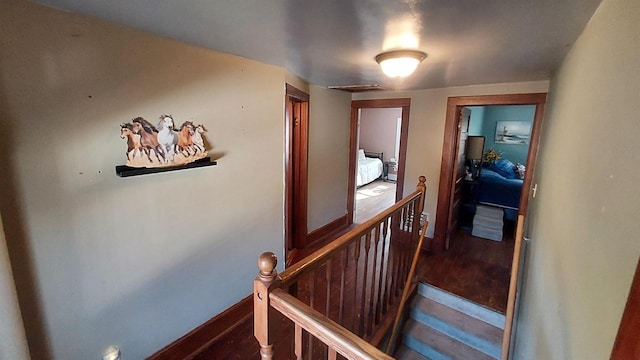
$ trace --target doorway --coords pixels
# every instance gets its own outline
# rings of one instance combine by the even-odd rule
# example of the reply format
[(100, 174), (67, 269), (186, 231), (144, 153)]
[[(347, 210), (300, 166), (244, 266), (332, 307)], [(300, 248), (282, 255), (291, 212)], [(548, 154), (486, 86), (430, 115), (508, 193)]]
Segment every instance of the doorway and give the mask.
[(285, 248), (286, 266), (290, 265), (295, 257), (295, 252), (306, 247), (307, 223), (307, 201), (308, 149), (309, 105), (310, 98), (308, 94), (288, 84), (286, 88), (285, 121), (285, 224)]
[(358, 151), (354, 223), (360, 224), (370, 219), (395, 203), (397, 176), (397, 170), (402, 120), (402, 108), (365, 108), (360, 110), (360, 115), (358, 121)]
[[(347, 215), (349, 224), (354, 223), (355, 217), (356, 194), (357, 188), (357, 172), (359, 152), (359, 122), (363, 111), (367, 111), (373, 109), (399, 109), (400, 119), (400, 127), (397, 148), (397, 158), (394, 158), (396, 164), (391, 164), (392, 155), (378, 155), (384, 159), (381, 159), (384, 168), (386, 164), (386, 179), (389, 180), (389, 166), (392, 166), (391, 172), (397, 172), (395, 175), (395, 193), (393, 196), (395, 202), (401, 199), (403, 195), (404, 173), (405, 168), (408, 133), (410, 104), (410, 98), (398, 99), (362, 100), (352, 102), (351, 109), (350, 132), (350, 145), (348, 193), (347, 200)], [(390, 121), (394, 122), (398, 119), (391, 118)], [(376, 152), (384, 152), (380, 150), (373, 150)], [(393, 143), (394, 151), (396, 144)], [(385, 177), (383, 169), (383, 177)]]
[(533, 175), (535, 167), (542, 121), (546, 99), (546, 93), (536, 93), (532, 94), (491, 95), (483, 96), (455, 97), (448, 98), (441, 168), (433, 246), (432, 250), (437, 251), (447, 250), (451, 243), (451, 239), (457, 230), (458, 223), (453, 219), (457, 219), (459, 206), (456, 202), (462, 189), (461, 179), (457, 176), (460, 168), (460, 145), (462, 133), (460, 123), (464, 108), (472, 106), (511, 105), (535, 105), (534, 116), (526, 159), (527, 166), (519, 199), (518, 215), (526, 216)]

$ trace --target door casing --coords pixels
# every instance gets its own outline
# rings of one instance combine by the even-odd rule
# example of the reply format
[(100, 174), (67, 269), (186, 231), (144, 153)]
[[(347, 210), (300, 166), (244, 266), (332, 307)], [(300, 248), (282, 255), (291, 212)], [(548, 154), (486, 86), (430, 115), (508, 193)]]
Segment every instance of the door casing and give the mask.
[(309, 107), (310, 95), (286, 83), (285, 126), (285, 235), (285, 253), (286, 261), (288, 265), (296, 250), (304, 248), (306, 244), (307, 226), (307, 216), (308, 152)]
[(347, 196), (347, 212), (348, 224), (352, 224), (354, 219), (356, 184), (356, 174), (358, 135), (358, 123), (359, 113), (361, 109), (372, 108), (402, 108), (402, 118), (400, 140), (398, 164), (398, 175), (396, 184), (396, 202), (402, 199), (403, 194), (404, 176), (405, 171), (409, 121), (409, 117), (411, 98), (399, 98), (397, 99), (354, 100), (351, 104), (350, 131), (349, 160), (348, 195)]
[(518, 213), (526, 217), (533, 176), (535, 168), (547, 93), (529, 93), (527, 94), (484, 95), (476, 96), (450, 97), (447, 103), (446, 117), (438, 195), (433, 245), (432, 250), (437, 251), (446, 250), (447, 228), (450, 216), (458, 216), (451, 210), (450, 201), (454, 190), (453, 181), (457, 141), (457, 115), (463, 106), (517, 105), (536, 105), (527, 159), (527, 170), (525, 174)]
[[(456, 143), (454, 159), (454, 170), (452, 174), (452, 195), (449, 200), (450, 201), (449, 208), (451, 213), (458, 214), (461, 205), (462, 195), (462, 187), (465, 175), (464, 164), (465, 166), (466, 143), (468, 136), (469, 123), (471, 111), (461, 107), (458, 109), (456, 131)], [(445, 248), (449, 248), (450, 238), (459, 226), (458, 221), (458, 216), (449, 216), (447, 225), (447, 229), (445, 241)]]

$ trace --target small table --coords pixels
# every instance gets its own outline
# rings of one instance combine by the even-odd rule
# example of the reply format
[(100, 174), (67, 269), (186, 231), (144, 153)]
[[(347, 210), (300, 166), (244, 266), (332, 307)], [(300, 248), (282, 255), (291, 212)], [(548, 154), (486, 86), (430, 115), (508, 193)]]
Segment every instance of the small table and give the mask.
[(396, 164), (397, 163), (388, 161), (383, 163), (383, 181), (392, 182), (396, 183), (395, 182), (395, 180), (389, 180), (388, 174), (389, 176), (389, 170), (390, 166), (396, 166)]

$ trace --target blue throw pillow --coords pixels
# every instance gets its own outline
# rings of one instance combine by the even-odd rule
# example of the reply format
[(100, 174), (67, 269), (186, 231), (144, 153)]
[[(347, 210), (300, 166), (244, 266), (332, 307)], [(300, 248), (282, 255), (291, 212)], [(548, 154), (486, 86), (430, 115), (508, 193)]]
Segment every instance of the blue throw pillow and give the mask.
[(515, 166), (512, 162), (507, 159), (500, 159), (491, 165), (491, 169), (504, 177), (508, 179), (513, 179), (516, 177), (515, 170)]

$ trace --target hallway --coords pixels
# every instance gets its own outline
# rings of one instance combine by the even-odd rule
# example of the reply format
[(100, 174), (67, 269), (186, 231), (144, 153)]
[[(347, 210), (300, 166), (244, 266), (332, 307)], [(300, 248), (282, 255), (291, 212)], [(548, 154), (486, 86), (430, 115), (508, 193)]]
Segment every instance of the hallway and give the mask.
[(458, 230), (448, 251), (436, 254), (422, 254), (419, 263), (419, 272), (420, 280), (479, 304), (503, 313), (506, 311), (512, 260), (514, 247), (514, 223), (505, 222), (504, 237), (502, 241), (494, 241), (475, 237), (463, 230)]

